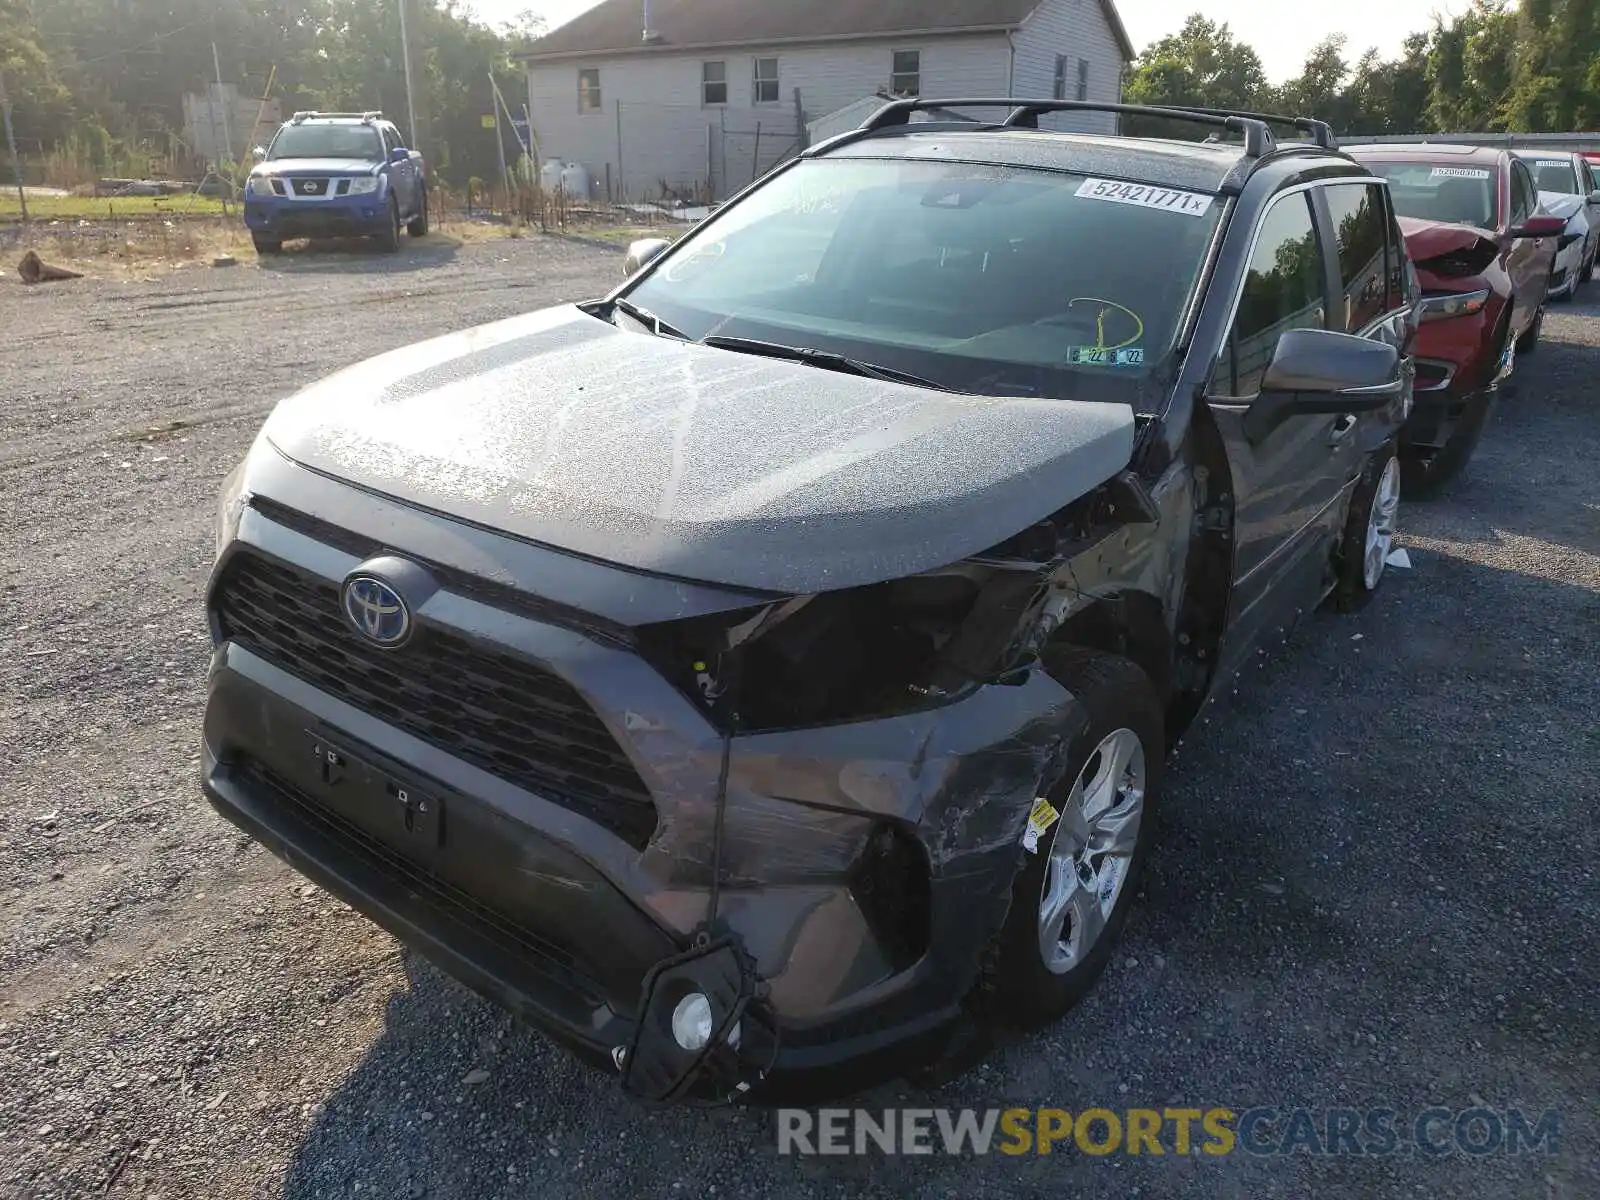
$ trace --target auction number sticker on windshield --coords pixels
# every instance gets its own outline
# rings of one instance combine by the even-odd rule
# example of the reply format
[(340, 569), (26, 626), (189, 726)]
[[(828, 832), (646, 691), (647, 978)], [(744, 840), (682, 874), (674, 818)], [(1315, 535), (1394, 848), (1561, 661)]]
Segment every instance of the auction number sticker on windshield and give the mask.
[(1488, 169), (1478, 168), (1436, 166), (1431, 169), (1431, 177), (1438, 178), (1460, 178), (1486, 180), (1491, 177), (1491, 173)]
[(1192, 217), (1202, 217), (1209, 211), (1213, 198), (1209, 195), (1153, 186), (1090, 178), (1085, 180), (1076, 191), (1076, 197), (1131, 205), (1173, 212)]

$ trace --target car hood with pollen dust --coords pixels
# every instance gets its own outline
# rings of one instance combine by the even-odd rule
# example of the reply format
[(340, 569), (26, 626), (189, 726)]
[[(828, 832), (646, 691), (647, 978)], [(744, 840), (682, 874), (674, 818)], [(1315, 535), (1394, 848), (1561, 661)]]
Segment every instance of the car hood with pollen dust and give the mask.
[(1128, 466), (1135, 425), (1128, 405), (957, 395), (619, 329), (568, 305), (407, 347), (344, 370), (282, 403), (266, 424), (265, 436), (282, 454), (312, 469), (428, 509), (498, 529), (518, 537), (631, 568), (728, 586), (783, 592), (812, 592), (856, 586), (925, 571), (982, 552), (1084, 494)]

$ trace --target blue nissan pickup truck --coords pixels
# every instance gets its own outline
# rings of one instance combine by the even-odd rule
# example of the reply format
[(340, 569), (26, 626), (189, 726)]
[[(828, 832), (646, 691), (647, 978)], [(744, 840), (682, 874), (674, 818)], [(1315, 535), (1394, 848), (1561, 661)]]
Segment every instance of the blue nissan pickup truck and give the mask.
[(397, 128), (377, 111), (361, 113), (298, 112), (281, 126), (249, 175), (245, 195), (245, 219), (258, 254), (278, 254), (286, 238), (372, 236), (384, 252), (397, 252), (402, 224), (414, 238), (428, 233), (429, 215), (424, 162), (420, 153), (405, 146)]

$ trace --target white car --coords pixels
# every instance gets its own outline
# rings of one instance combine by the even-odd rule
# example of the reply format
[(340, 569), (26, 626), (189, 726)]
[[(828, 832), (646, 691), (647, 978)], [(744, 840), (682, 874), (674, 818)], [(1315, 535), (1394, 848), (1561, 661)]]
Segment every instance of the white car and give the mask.
[(1548, 294), (1551, 299), (1571, 299), (1578, 287), (1592, 278), (1597, 250), (1600, 250), (1600, 193), (1591, 165), (1581, 154), (1566, 152), (1545, 152), (1521, 150), (1515, 153), (1526, 162), (1534, 177), (1541, 212), (1566, 218), (1567, 226), (1557, 243), (1557, 251), (1551, 273)]

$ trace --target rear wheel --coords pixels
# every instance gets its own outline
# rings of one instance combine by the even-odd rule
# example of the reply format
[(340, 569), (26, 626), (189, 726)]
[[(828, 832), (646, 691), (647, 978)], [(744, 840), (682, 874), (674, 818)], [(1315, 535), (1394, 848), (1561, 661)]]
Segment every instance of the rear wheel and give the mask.
[(1088, 991), (1109, 960), (1142, 877), (1152, 833), (1152, 819), (1164, 765), (1163, 715), (1150, 680), (1135, 664), (1118, 656), (1065, 646), (1045, 655), (1049, 671), (1089, 712), (1089, 724), (1073, 742), (1058, 778), (1049, 784), (1044, 797), (1060, 815), (1037, 839), (1036, 853), (1024, 853), (1025, 864), (1016, 879), (990, 983), (996, 1015), (1028, 1027), (1061, 1017)]
[(252, 240), (258, 255), (276, 255), (282, 253), (282, 241), (259, 233), (252, 233)]
[(1396, 527), (1401, 490), (1401, 471), (1394, 444), (1390, 442), (1373, 453), (1353, 496), (1336, 562), (1337, 579), (1333, 595), (1336, 607), (1343, 612), (1353, 612), (1365, 607), (1376, 593), (1384, 577)]
[(407, 226), (407, 233), (414, 238), (425, 237), (429, 231), (429, 213), (427, 193), (423, 188), (420, 194), (420, 204), (418, 214)]
[(1537, 348), (1542, 330), (1542, 323), (1545, 313), (1545, 308), (1541, 305), (1537, 312), (1533, 321), (1516, 342), (1516, 353), (1520, 356), (1532, 354)]

